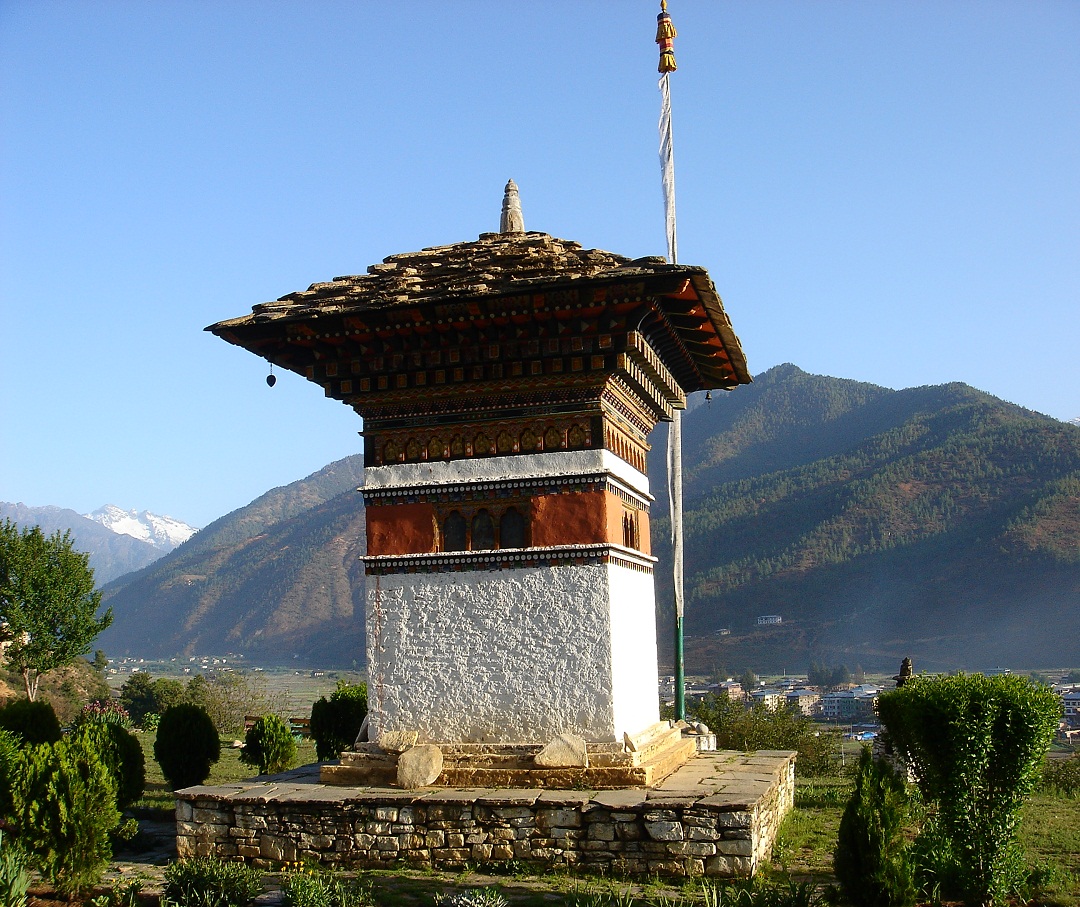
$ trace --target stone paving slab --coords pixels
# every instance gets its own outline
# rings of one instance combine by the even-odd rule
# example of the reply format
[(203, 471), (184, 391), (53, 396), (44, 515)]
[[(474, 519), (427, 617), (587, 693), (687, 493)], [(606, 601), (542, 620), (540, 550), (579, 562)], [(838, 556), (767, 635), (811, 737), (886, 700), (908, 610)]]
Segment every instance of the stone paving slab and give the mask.
[(692, 806), (702, 799), (702, 792), (687, 792), (684, 796), (671, 792), (647, 791), (647, 806), (652, 809), (657, 808), (684, 808)]
[(443, 803), (475, 802), (480, 798), (486, 795), (495, 796), (500, 792), (496, 789), (482, 788), (457, 788), (455, 789), (426, 789), (417, 793), (422, 794), (417, 798), (417, 802), (438, 804)]
[[(366, 792), (358, 789), (341, 788), (335, 789), (322, 785), (307, 785), (302, 788), (296, 789), (283, 794), (276, 799), (294, 802), (327, 803), (347, 802), (364, 799)], [(398, 797), (381, 795), (376, 799), (383, 801), (394, 799)], [(413, 797), (406, 798), (411, 801)]]
[(408, 790), (397, 788), (340, 788), (333, 785), (318, 785), (328, 792), (327, 802), (334, 801), (333, 793), (336, 789), (350, 792), (348, 796), (340, 799), (358, 802), (388, 801), (403, 802), (415, 802), (423, 796), (428, 789)]
[(477, 798), (476, 803), (492, 806), (531, 806), (536, 803), (542, 790), (535, 789), (513, 789), (499, 790), (483, 794)]
[(548, 790), (542, 790), (536, 803), (542, 806), (549, 805), (553, 807), (581, 806), (597, 798), (597, 791)]
[(646, 791), (642, 789), (623, 789), (621, 790), (609, 790), (601, 791), (594, 796), (590, 802), (615, 810), (631, 810), (641, 806), (646, 802)]

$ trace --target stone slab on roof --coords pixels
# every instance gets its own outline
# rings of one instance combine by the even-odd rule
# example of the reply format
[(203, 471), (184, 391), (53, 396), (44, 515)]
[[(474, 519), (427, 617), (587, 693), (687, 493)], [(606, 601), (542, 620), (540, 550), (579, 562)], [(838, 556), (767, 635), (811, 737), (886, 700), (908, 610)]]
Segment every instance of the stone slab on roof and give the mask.
[[(696, 319), (687, 325), (674, 324), (685, 351), (701, 372), (687, 387), (696, 390), (751, 382), (741, 346), (705, 267), (669, 263), (657, 256), (632, 259), (607, 251), (583, 248), (579, 243), (539, 232), (517, 233), (484, 233), (476, 240), (392, 255), (368, 268), (366, 274), (338, 277), (254, 306), (250, 314), (211, 325), (207, 330), (276, 362), (263, 342), (278, 330), (283, 343), (289, 343), (287, 330), (298, 323), (317, 331), (315, 323), (399, 309), (417, 309), (468, 300), (526, 295), (533, 293), (639, 284), (651, 295), (667, 299), (662, 307), (680, 309), (684, 303), (675, 303), (674, 298), (699, 300), (712, 331), (719, 339), (731, 370), (716, 370), (716, 349), (704, 336)], [(285, 367), (302, 372), (294, 363), (278, 362)]]
[(611, 252), (583, 248), (581, 244), (537, 232), (518, 234), (483, 233), (476, 241), (434, 247), (389, 256), (380, 263), (369, 266), (366, 274), (339, 277), (252, 307), (254, 314), (220, 324), (310, 317), (322, 313), (353, 311), (416, 304), (441, 300), (528, 291), (531, 286), (598, 276), (629, 279), (688, 269), (670, 265), (660, 256), (633, 260)]

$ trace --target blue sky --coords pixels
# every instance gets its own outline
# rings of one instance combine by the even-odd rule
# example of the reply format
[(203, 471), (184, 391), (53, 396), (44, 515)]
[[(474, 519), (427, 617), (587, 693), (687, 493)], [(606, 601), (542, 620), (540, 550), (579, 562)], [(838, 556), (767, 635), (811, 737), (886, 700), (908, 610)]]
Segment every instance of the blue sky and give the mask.
[[(526, 227), (634, 257), (664, 252), (657, 142), (655, 2), (267, 2), (0, 0), (0, 500), (91, 510), (106, 503), (164, 513), (199, 526), (361, 447), (358, 418), (290, 373), (267, 389), (264, 362), (201, 331), (203, 327), (315, 282), (357, 272), (393, 253), (464, 240), (497, 229), (502, 186), (512, 176), (521, 188)], [(679, 69), (672, 79), (681, 262), (709, 267), (756, 374), (785, 361), (810, 371), (898, 388), (961, 381), (1059, 419), (1080, 417), (1080, 4), (1072, 2), (801, 2), (670, 0)]]

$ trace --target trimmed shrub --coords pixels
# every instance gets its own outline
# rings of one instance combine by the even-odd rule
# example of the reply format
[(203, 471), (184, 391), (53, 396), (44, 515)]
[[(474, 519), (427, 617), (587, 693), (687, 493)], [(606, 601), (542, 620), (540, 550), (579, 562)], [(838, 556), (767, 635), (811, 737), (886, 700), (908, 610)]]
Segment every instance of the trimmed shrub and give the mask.
[(834, 868), (844, 894), (857, 907), (910, 907), (915, 901), (914, 875), (902, 833), (908, 816), (908, 800), (903, 780), (890, 766), (874, 761), (869, 747), (864, 747), (856, 770), (854, 791), (845, 809), (840, 822), (837, 848), (834, 854)]
[(25, 744), (32, 745), (44, 743), (55, 743), (61, 739), (62, 733), (60, 725), (54, 710), (48, 702), (41, 700), (32, 701), (24, 698), (17, 699), (0, 709), (0, 730), (5, 730), (17, 735)]
[(117, 788), (117, 806), (122, 810), (141, 798), (145, 788), (145, 757), (139, 740), (121, 724), (110, 721), (90, 721), (85, 724), (86, 732), (98, 748), (101, 755), (114, 778)]
[(227, 863), (215, 857), (196, 857), (172, 863), (165, 869), (162, 902), (180, 907), (245, 907), (263, 892), (262, 871), (238, 863)]
[(352, 747), (367, 714), (367, 687), (365, 683), (355, 684), (340, 681), (328, 701), (324, 696), (313, 704), (310, 719), (310, 730), (316, 746), (316, 758), (321, 761), (337, 758), (341, 752)]
[(220, 739), (212, 721), (205, 710), (195, 705), (180, 704), (169, 708), (161, 717), (154, 745), (154, 755), (167, 781), (174, 790), (201, 784), (210, 775), (211, 766), (220, 759)]
[(1051, 690), (1017, 675), (986, 676), (961, 674), (947, 677), (917, 677), (879, 698), (879, 715), (904, 762), (911, 767), (924, 797), (935, 805), (937, 825), (959, 869), (960, 895), (967, 901), (981, 904), (1000, 901), (1024, 879), (1016, 838), (1021, 806), (1039, 779), (1042, 762), (1054, 734), (1060, 714), (1061, 703)]
[(24, 748), (19, 753), (11, 787), (13, 825), (20, 842), (30, 857), (33, 864), (60, 893), (71, 898), (99, 881), (111, 856), (110, 833), (119, 825), (120, 815), (116, 807), (116, 786), (111, 773), (86, 730), (81, 728), (65, 740)]
[(281, 718), (275, 715), (266, 715), (259, 718), (247, 732), (239, 757), (241, 762), (258, 768), (260, 774), (270, 774), (284, 771), (294, 766), (297, 756), (297, 745), (290, 728)]

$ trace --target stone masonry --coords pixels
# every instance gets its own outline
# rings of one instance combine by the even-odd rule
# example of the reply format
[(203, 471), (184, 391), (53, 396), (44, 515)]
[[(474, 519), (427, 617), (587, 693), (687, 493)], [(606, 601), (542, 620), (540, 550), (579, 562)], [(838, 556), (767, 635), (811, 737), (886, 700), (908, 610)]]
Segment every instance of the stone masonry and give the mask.
[(630, 874), (749, 877), (770, 854), (780, 822), (794, 804), (794, 753), (769, 751), (750, 754), (729, 752), (701, 753), (655, 788), (598, 791), (546, 790), (352, 788), (317, 784), (317, 767), (311, 766), (273, 778), (219, 786), (190, 788), (177, 792), (177, 856), (213, 855), (268, 868), (299, 860), (312, 860), (337, 868), (386, 868), (398, 865), (420, 868), (449, 869), (514, 861), (539, 868), (560, 867)]

